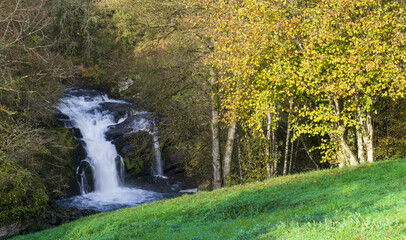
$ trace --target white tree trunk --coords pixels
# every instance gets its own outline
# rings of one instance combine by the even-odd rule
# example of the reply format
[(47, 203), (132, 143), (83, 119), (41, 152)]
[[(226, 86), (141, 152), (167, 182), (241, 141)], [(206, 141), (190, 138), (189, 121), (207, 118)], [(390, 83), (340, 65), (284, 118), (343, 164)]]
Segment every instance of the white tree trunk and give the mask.
[(358, 162), (356, 157), (346, 142), (344, 138), (344, 135), (342, 130), (338, 135), (337, 139), (339, 146), (339, 152), (338, 154), (339, 158), (340, 166), (351, 165), (351, 166), (358, 165)]
[(366, 111), (364, 112), (362, 106), (361, 108), (360, 103), (357, 109), (358, 111), (358, 120), (357, 133), (358, 155), (358, 159), (360, 163), (367, 161), (371, 164), (374, 160), (373, 151), (373, 129), (371, 112), (370, 111)]
[(241, 153), (240, 140), (239, 142), (240, 137), (241, 136), (237, 135), (237, 156), (239, 165), (239, 169), (240, 183), (242, 184), (244, 179), (243, 178), (242, 164), (241, 157)]
[(212, 112), (212, 119), (211, 123), (212, 137), (212, 146), (213, 168), (213, 189), (217, 189), (221, 188), (221, 163), (220, 152), (219, 129), (219, 122), (218, 118), (219, 112), (219, 100), (218, 91), (216, 85), (216, 76), (213, 69), (210, 69), (212, 94), (211, 92)]
[(373, 146), (373, 130), (372, 117), (370, 112), (367, 112), (366, 117), (364, 135), (364, 141), (366, 148), (367, 156), (367, 160), (370, 164), (371, 163), (374, 161)]
[[(288, 173), (291, 174), (292, 168), (293, 159), (294, 145), (294, 141), (292, 141), (291, 144), (290, 158), (289, 163), (289, 168)], [(295, 134), (295, 131), (293, 131), (292, 136), (296, 135)]]
[(278, 158), (277, 145), (276, 132), (275, 128), (277, 127), (273, 127), (271, 132), (272, 138), (272, 143), (271, 141), (272, 146), (271, 151), (273, 163), (272, 175), (277, 176), (278, 172), (277, 171)]
[(358, 157), (358, 161), (361, 163), (365, 162), (365, 153), (364, 134), (364, 121), (362, 115), (362, 111), (360, 106), (358, 106), (357, 109), (357, 117), (358, 123), (356, 131), (357, 145)]
[(266, 153), (266, 160), (267, 176), (268, 180), (272, 175), (271, 158), (271, 147), (273, 143), (271, 141), (271, 128), (272, 120), (271, 113), (268, 113), (267, 116), (267, 130), (266, 137), (267, 141), (265, 155)]
[(231, 170), (231, 166), (233, 149), (234, 142), (237, 123), (237, 119), (233, 117), (233, 119), (228, 130), (228, 134), (226, 144), (225, 154), (224, 157), (223, 176), (223, 180), (224, 184), (227, 184), (228, 179), (230, 175)]
[(287, 169), (288, 157), (289, 144), (290, 136), (290, 122), (291, 112), (293, 104), (293, 100), (291, 100), (289, 106), (289, 112), (287, 122), (287, 132), (285, 144), (285, 153), (284, 158), (283, 173), (284, 177), (287, 173)]

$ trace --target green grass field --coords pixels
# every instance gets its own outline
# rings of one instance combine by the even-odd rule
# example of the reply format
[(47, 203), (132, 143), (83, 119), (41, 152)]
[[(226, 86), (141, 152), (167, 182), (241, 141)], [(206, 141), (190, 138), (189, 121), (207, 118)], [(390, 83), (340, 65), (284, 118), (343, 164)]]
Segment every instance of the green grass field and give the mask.
[(317, 171), (276, 178), (267, 181), (235, 186), (211, 192), (204, 192), (149, 204), (91, 216), (55, 228), (29, 235), (19, 236), (15, 239), (182, 239), (406, 239), (406, 160), (402, 159), (339, 169)]

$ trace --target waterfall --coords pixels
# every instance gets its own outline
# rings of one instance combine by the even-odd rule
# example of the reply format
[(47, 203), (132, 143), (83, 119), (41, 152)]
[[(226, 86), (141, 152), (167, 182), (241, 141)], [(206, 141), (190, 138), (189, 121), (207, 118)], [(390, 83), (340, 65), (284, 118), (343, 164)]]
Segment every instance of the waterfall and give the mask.
[[(106, 140), (104, 135), (110, 125), (117, 124), (111, 114), (101, 111), (100, 106), (101, 102), (117, 102), (117, 100), (110, 99), (106, 96), (101, 95), (90, 98), (83, 96), (71, 96), (62, 98), (59, 107), (60, 111), (69, 117), (73, 126), (79, 129), (83, 137), (82, 138), (83, 144), (87, 154), (87, 159), (83, 160), (89, 163), (92, 168), (95, 192), (111, 192), (118, 189), (122, 178), (119, 174), (117, 167), (116, 159), (121, 159), (116, 150), (115, 146), (110, 142)], [(80, 189), (82, 193), (87, 193), (85, 182), (86, 180), (81, 179)], [(84, 177), (84, 171), (78, 173)], [(122, 161), (118, 164), (122, 166)]]
[[(93, 209), (101, 211), (107, 211), (127, 206), (133, 206), (159, 198), (155, 192), (148, 191), (132, 188), (123, 187), (124, 173), (124, 166), (122, 157), (118, 154), (115, 145), (106, 139), (105, 135), (111, 126), (116, 126), (126, 120), (128, 116), (124, 116), (118, 119), (107, 109), (103, 108), (103, 104), (109, 103), (131, 105), (127, 102), (118, 100), (110, 99), (105, 95), (95, 91), (71, 89), (67, 91), (66, 96), (62, 98), (58, 107), (61, 112), (69, 117), (70, 124), (75, 128), (79, 129), (82, 136), (80, 140), (86, 151), (87, 156), (77, 168), (78, 181), (82, 195), (75, 198), (72, 201), (76, 207), (87, 209)], [(133, 123), (132, 132), (143, 130), (149, 132), (153, 138), (153, 143), (156, 159), (156, 166), (154, 171), (156, 175), (162, 176), (163, 172), (162, 169), (161, 156), (157, 133), (157, 129), (153, 121), (144, 117), (148, 112), (133, 112), (128, 113), (134, 117)], [(86, 174), (87, 168), (91, 168), (94, 184), (94, 191), (90, 193)]]
[(160, 177), (164, 177), (163, 175), (163, 171), (161, 155), (160, 148), (159, 140), (157, 135), (158, 131), (157, 127), (154, 127), (154, 132), (152, 133), (153, 137), (153, 141), (154, 151), (155, 155), (156, 163), (155, 175)]
[[(142, 117), (138, 118), (135, 118), (132, 125), (133, 130), (132, 133), (139, 131), (146, 131), (153, 136), (153, 145), (155, 157), (155, 166), (152, 170), (154, 176), (160, 177), (164, 177), (163, 172), (162, 160), (158, 135), (158, 129), (155, 124), (155, 122), (153, 119), (149, 119)], [(134, 112), (133, 115), (140, 116), (144, 116), (150, 114), (147, 112), (142, 112)]]

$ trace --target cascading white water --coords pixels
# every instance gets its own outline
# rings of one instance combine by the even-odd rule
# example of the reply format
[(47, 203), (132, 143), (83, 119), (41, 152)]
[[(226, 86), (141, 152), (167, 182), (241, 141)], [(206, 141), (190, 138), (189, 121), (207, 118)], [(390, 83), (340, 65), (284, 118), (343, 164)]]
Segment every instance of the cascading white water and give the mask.
[[(100, 106), (104, 103), (110, 103), (129, 104), (123, 101), (109, 99), (106, 95), (98, 94), (90, 97), (85, 94), (67, 94), (61, 101), (58, 107), (61, 112), (69, 117), (70, 122), (74, 127), (79, 129), (82, 135), (82, 139), (88, 157), (83, 161), (87, 162), (91, 166), (94, 183), (94, 191), (88, 194), (85, 172), (78, 169), (78, 175), (81, 175), (80, 182), (80, 188), (82, 195), (74, 197), (66, 201), (68, 203), (61, 205), (72, 206), (84, 209), (93, 209), (101, 211), (107, 211), (148, 202), (161, 198), (158, 193), (133, 188), (129, 188), (122, 186), (122, 180), (124, 176), (124, 165), (121, 156), (119, 156), (115, 147), (111, 142), (106, 140), (105, 134), (109, 127), (116, 125), (126, 120), (123, 118), (116, 121), (111, 113)], [(151, 122), (146, 119), (142, 118), (138, 121), (134, 121), (134, 131), (144, 130), (149, 132), (153, 135), (157, 161), (157, 174), (162, 176), (162, 166), (160, 157), (159, 144), (156, 132), (151, 132)], [(70, 90), (70, 93), (75, 93), (75, 90)]]
[(154, 149), (156, 161), (156, 172), (155, 172), (157, 176), (164, 177), (163, 174), (162, 160), (161, 157), (160, 146), (158, 137), (156, 133), (157, 133), (157, 129), (155, 128), (154, 127), (153, 139), (154, 145)]
[[(119, 156), (114, 145), (110, 142), (106, 140), (104, 135), (110, 125), (116, 124), (112, 115), (105, 112), (101, 112), (98, 108), (101, 102), (116, 102), (116, 100), (109, 99), (105, 96), (97, 96), (90, 99), (83, 96), (70, 96), (62, 99), (59, 108), (61, 112), (69, 116), (74, 127), (78, 128), (83, 136), (82, 140), (89, 159), (89, 163), (92, 167), (94, 179), (95, 192), (102, 192), (106, 193), (119, 189), (120, 177), (117, 170), (116, 164), (116, 160)], [(84, 193), (82, 185), (81, 190)]]
[[(138, 120), (134, 120), (133, 125), (133, 129), (135, 129), (131, 132), (144, 131), (146, 131), (150, 133), (153, 137), (153, 144), (155, 156), (156, 164), (154, 169), (153, 170), (154, 175), (160, 177), (165, 177), (163, 174), (163, 170), (161, 154), (159, 141), (158, 136), (158, 128), (145, 118), (142, 118)], [(133, 114), (137, 114), (142, 115), (147, 114), (147, 112), (137, 112)], [(152, 127), (152, 132), (151, 130)]]

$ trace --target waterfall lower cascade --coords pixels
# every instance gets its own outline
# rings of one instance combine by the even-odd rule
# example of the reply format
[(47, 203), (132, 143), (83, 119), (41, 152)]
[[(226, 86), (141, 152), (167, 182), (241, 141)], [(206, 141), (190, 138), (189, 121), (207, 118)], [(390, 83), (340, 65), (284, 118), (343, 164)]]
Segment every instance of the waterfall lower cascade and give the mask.
[[(161, 155), (159, 141), (157, 134), (158, 134), (158, 128), (145, 118), (142, 117), (138, 117), (133, 120), (132, 129), (134, 129), (130, 132), (133, 133), (139, 131), (146, 131), (150, 133), (153, 137), (153, 145), (155, 156), (156, 165), (152, 169), (153, 174), (154, 172), (154, 176), (165, 178), (164, 174), (163, 176), (163, 171)], [(141, 116), (149, 114), (146, 112), (137, 112), (132, 115), (138, 116), (142, 115)]]
[[(113, 127), (125, 121), (128, 115), (123, 116), (119, 119), (110, 111), (102, 106), (106, 104), (131, 105), (127, 102), (108, 98), (107, 96), (96, 91), (88, 90), (68, 89), (64, 98), (62, 98), (58, 107), (61, 112), (69, 117), (68, 123), (73, 127), (79, 129), (82, 136), (80, 140), (86, 152), (87, 156), (81, 163), (77, 169), (77, 173), (80, 177), (79, 183), (80, 189), (82, 195), (73, 197), (69, 199), (62, 200), (61, 205), (66, 206), (73, 206), (82, 209), (91, 209), (101, 211), (108, 211), (120, 208), (138, 205), (144, 203), (153, 201), (162, 198), (159, 193), (124, 186), (124, 164), (120, 155), (118, 155), (115, 145), (106, 139), (105, 135), (109, 128)], [(155, 175), (163, 176), (161, 158), (157, 133), (157, 129), (148, 119), (136, 118), (133, 122), (133, 132), (142, 130), (150, 132), (153, 137), (156, 160), (156, 166), (153, 168)], [(93, 177), (94, 187), (93, 191), (89, 191), (89, 185), (86, 178), (85, 165), (90, 166)]]

